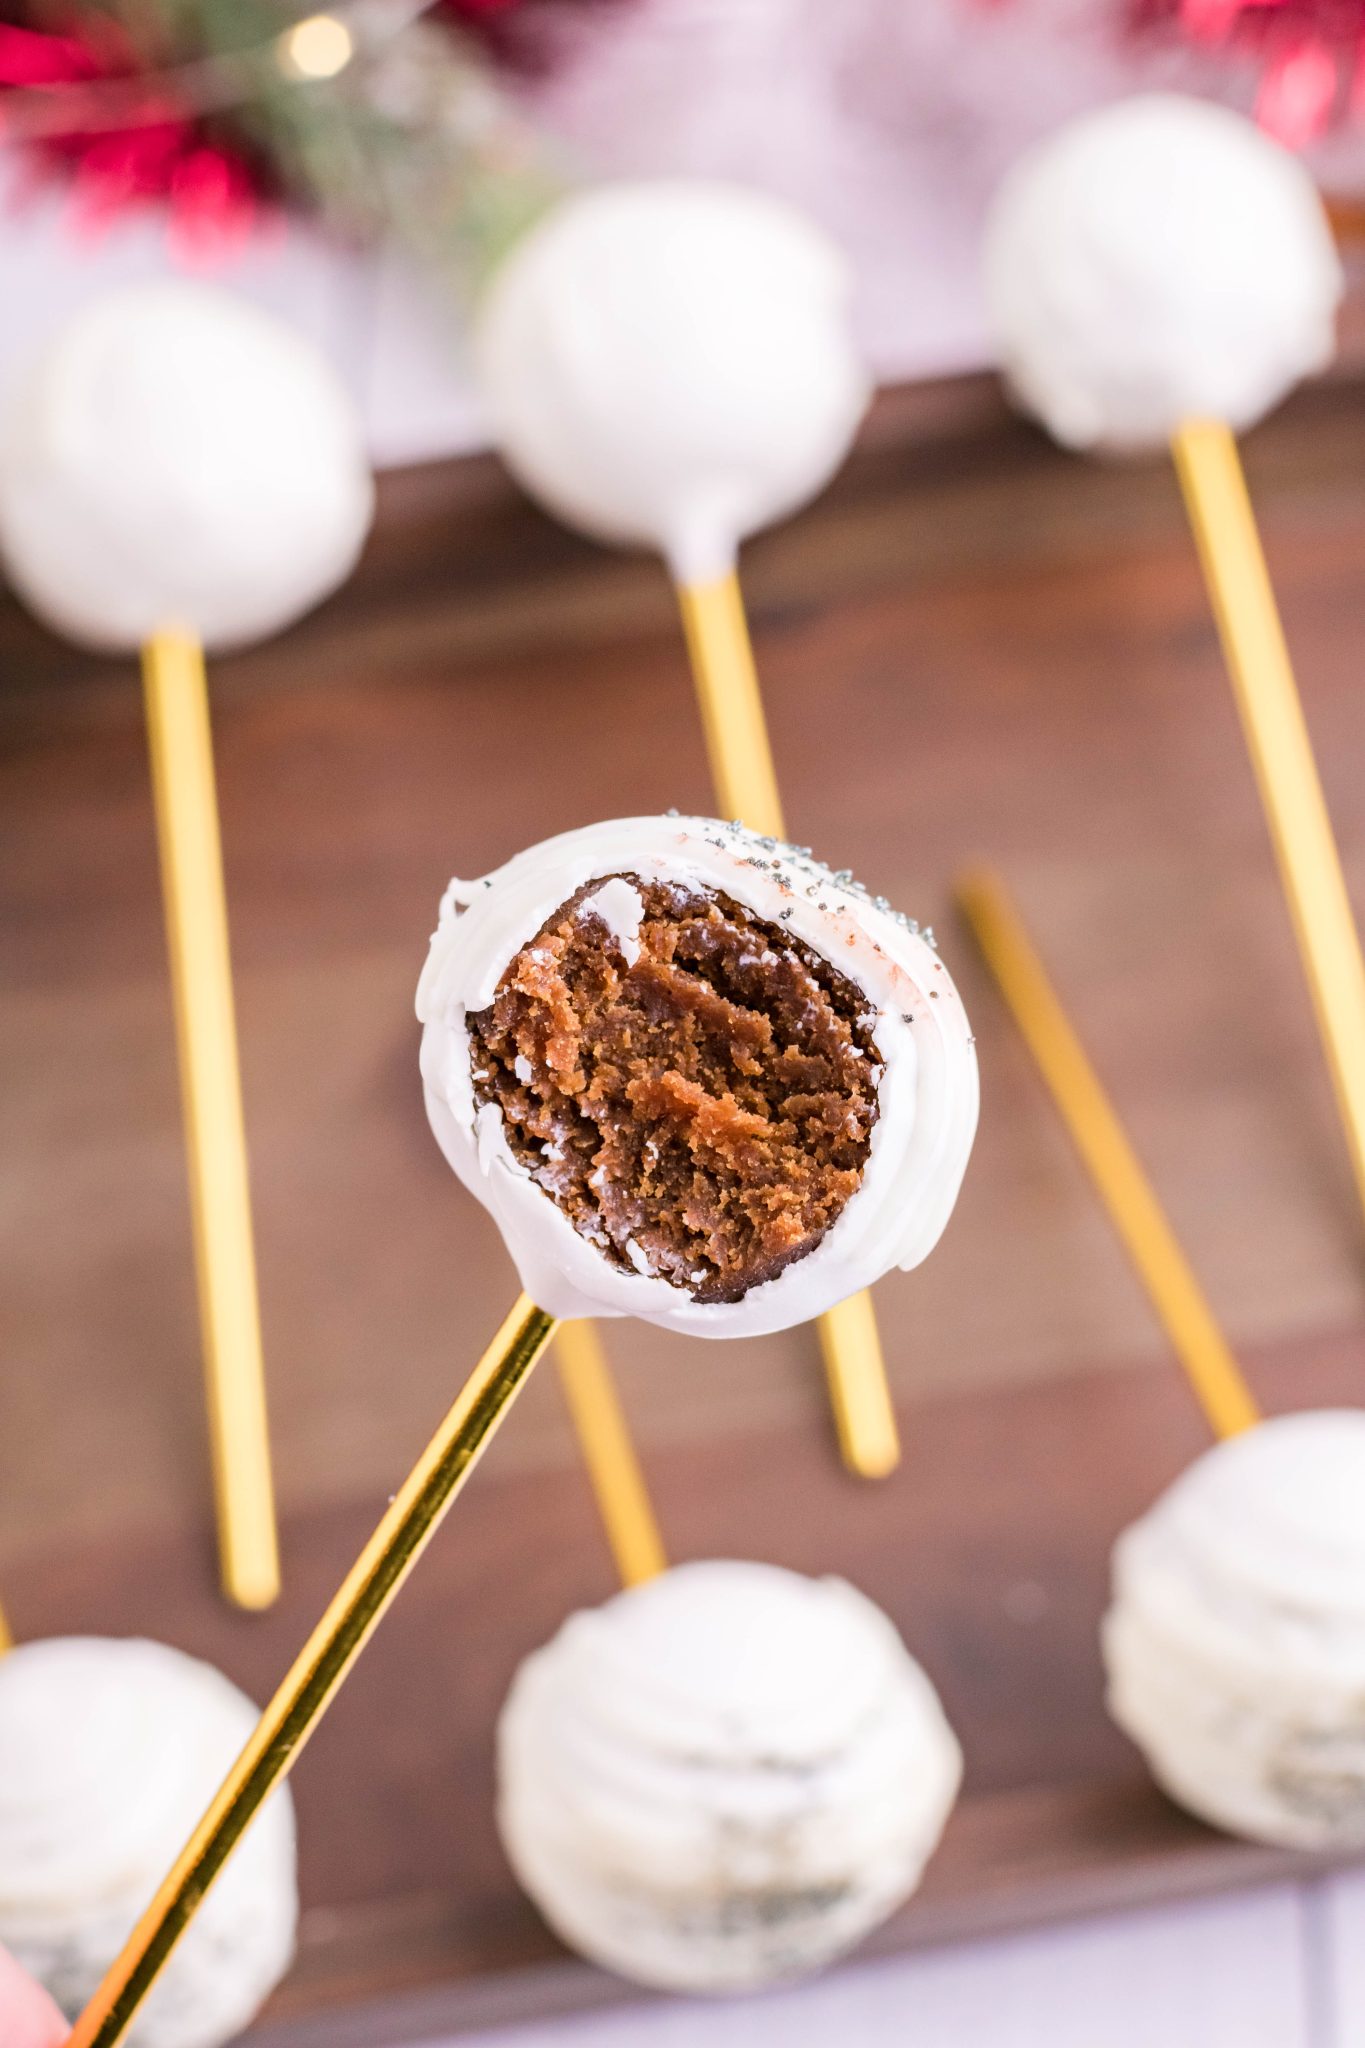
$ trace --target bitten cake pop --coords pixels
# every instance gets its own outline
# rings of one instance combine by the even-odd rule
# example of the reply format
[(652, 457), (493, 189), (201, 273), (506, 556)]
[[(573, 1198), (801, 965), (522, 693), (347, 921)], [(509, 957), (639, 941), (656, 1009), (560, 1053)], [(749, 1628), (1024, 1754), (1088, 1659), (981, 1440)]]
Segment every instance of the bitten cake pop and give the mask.
[(601, 186), (565, 199), (517, 245), (496, 273), (476, 320), (474, 358), (499, 445), (524, 486), (568, 522), (608, 541), (658, 548), (681, 583), (725, 574), (741, 537), (787, 514), (820, 490), (841, 462), (870, 395), (870, 380), (849, 333), (847, 268), (827, 237), (782, 203), (745, 188), (701, 181), (662, 180)]
[(1322, 1851), (1365, 1845), (1365, 1413), (1305, 1412), (1261, 1423), (1208, 1451), (1120, 1538), (1114, 1554), (1113, 1597), (1103, 1635), (1111, 1712), (1143, 1752), (1156, 1778), (1179, 1803), (1222, 1828), (1263, 1841)]
[(552, 1925), (575, 1948), (619, 1974), (656, 1987), (695, 1992), (737, 1991), (816, 1970), (856, 1944), (912, 1892), (937, 1842), (959, 1787), (961, 1755), (932, 1686), (884, 1614), (850, 1585), (753, 1563), (711, 1561), (682, 1565), (571, 1620), (519, 1669), (500, 1720), (498, 1746), (500, 1832), (516, 1874)]
[(916, 1266), (936, 1244), (955, 1202), (975, 1130), (978, 1090), (973, 1044), (959, 998), (929, 939), (910, 922), (801, 851), (709, 819), (655, 816), (594, 825), (529, 848), (486, 879), (450, 885), (419, 990), (423, 1075), (431, 1124), (454, 1170), (496, 1217), (530, 1296), (555, 1315), (627, 1315), (712, 1336), (752, 1335), (804, 1322), (895, 1266)]
[[(145, 1640), (58, 1638), (22, 1645), (0, 1661), (0, 1940), (74, 2018), (93, 1991), (257, 1719), (255, 1707), (215, 1669), (168, 1647)], [(293, 1809), (286, 1791), (271, 1801), (198, 1915), (139, 2016), (130, 2038), (141, 2048), (216, 2048), (241, 2032), (292, 1958), (297, 1906)]]
[(1005, 178), (985, 234), (985, 285), (1006, 378), (1058, 439), (1073, 446), (1142, 449), (1169, 440), (1194, 532), (1334, 1085), (1360, 1198), (1365, 1204), (1365, 964), (1233, 433), (1276, 405), (1297, 380), (1330, 362), (1342, 277), (1325, 212), (1304, 166), (1239, 115), (1175, 95), (1136, 97), (1087, 116), (1038, 146)]
[(190, 627), (210, 649), (243, 645), (280, 631), (338, 586), (351, 571), (370, 524), (373, 485), (354, 408), (334, 372), (315, 348), (288, 326), (227, 292), (197, 284), (165, 282), (129, 288), (92, 302), (59, 331), (9, 404), (0, 441), (0, 546), (8, 574), (22, 598), (60, 634), (98, 649), (133, 651), (169, 624)]
[(984, 252), (986, 294), (1004, 371), (1021, 401), (1067, 446), (1127, 449), (1161, 446), (1188, 419), (1215, 419), (1241, 430), (1279, 403), (1298, 381), (1329, 364), (1335, 349), (1334, 320), (1342, 289), (1341, 267), (1319, 195), (1303, 164), (1244, 118), (1221, 107), (1173, 94), (1138, 96), (1081, 118), (1040, 144), (1007, 175), (992, 206)]

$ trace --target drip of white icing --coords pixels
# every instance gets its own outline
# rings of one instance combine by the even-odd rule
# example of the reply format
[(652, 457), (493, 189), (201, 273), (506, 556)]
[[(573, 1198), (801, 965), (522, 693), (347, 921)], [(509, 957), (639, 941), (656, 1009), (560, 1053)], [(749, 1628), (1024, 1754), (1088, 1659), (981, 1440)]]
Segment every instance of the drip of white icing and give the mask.
[(639, 932), (644, 913), (644, 904), (637, 890), (621, 877), (613, 877), (582, 903), (582, 913), (594, 913), (604, 922), (623, 956), (628, 968), (634, 965), (640, 955)]

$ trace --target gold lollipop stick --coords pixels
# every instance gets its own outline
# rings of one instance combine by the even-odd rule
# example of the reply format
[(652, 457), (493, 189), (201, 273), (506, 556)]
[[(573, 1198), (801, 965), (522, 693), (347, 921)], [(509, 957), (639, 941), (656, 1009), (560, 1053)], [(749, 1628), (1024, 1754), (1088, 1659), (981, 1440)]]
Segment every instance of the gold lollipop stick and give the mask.
[(0, 1609), (0, 1656), (4, 1655), (14, 1647), (14, 1638), (3, 1609)]
[(864, 1478), (884, 1478), (896, 1469), (901, 1453), (894, 1409), (891, 1402), (875, 1312), (870, 1293), (864, 1290), (825, 1312), (818, 1320), (817, 1329), (841, 1455), (847, 1467)]
[(249, 1192), (208, 702), (201, 648), (191, 635), (169, 629), (155, 636), (144, 649), (143, 675), (185, 1124), (198, 1292), (224, 1591), (239, 1606), (256, 1610), (271, 1605), (279, 1592), (279, 1570)]
[(1258, 1409), (1210, 1307), (1114, 1110), (1110, 1104), (1002, 882), (988, 871), (963, 877), (957, 891), (960, 906), (1092, 1180), (1216, 1436), (1227, 1437), (1256, 1424)]
[(785, 822), (738, 576), (733, 570), (719, 580), (677, 587), (684, 629), (700, 709), (712, 782), (718, 804), (725, 819), (738, 819), (757, 832), (786, 839)]
[(1176, 432), (1172, 449), (1198, 548), (1331, 1073), (1360, 1199), (1365, 1205), (1365, 965), (1282, 629), (1234, 437), (1222, 424), (1192, 420)]
[(390, 1506), (279, 1689), (217, 1795), (68, 2039), (68, 2048), (112, 2048), (124, 2034), (212, 1884), (271, 1789), (287, 1774), (377, 1625), (436, 1530), (553, 1334), (556, 1322), (521, 1295), (415, 1468)]
[(657, 1522), (602, 1345), (592, 1322), (573, 1321), (560, 1325), (554, 1349), (559, 1374), (604, 1529), (623, 1585), (632, 1587), (662, 1573), (668, 1567)]
[[(724, 818), (739, 820), (757, 832), (785, 839), (786, 831), (738, 577), (733, 570), (717, 580), (677, 587), (717, 802)], [(884, 1477), (899, 1464), (900, 1446), (875, 1315), (869, 1296), (855, 1296), (820, 1318), (818, 1327), (841, 1451), (847, 1466), (863, 1477)]]

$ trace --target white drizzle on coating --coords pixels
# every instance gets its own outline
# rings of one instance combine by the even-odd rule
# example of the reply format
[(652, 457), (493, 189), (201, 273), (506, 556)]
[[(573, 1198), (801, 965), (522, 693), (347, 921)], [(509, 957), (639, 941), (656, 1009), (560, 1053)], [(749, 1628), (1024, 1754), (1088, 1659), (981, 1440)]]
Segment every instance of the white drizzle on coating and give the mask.
[(1365, 1412), (1308, 1411), (1264, 1422), (1203, 1454), (1119, 1540), (1114, 1553), (1113, 1598), (1102, 1633), (1111, 1713), (1145, 1754), (1153, 1773), (1175, 1800), (1214, 1824), (1256, 1840), (1317, 1850), (1365, 1847)]
[(770, 1565), (714, 1560), (683, 1565), (572, 1618), (518, 1670), (498, 1728), (500, 1833), (519, 1879), (563, 1938), (606, 1967), (649, 1985), (697, 1993), (742, 1990), (820, 1968), (861, 1939), (914, 1889), (955, 1799), (962, 1757), (931, 1684), (887, 1617), (853, 1586), (834, 1578), (811, 1579)]
[[(0, 1660), (0, 1940), (47, 1988), (71, 2019), (85, 2006), (258, 1719), (256, 1707), (215, 1668), (165, 1645), (143, 1639), (50, 1638), (20, 1645)], [(284, 1787), (272, 1795), (174, 1952), (128, 2033), (130, 2048), (217, 2048), (240, 2033), (291, 1961), (297, 1911), (293, 1812), (290, 1793)]]

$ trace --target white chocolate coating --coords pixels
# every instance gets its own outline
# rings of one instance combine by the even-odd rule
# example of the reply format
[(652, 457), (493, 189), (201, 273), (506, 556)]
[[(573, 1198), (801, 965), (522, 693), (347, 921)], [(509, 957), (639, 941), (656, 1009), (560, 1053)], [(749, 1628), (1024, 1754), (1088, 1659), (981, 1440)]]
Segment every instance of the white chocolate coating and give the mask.
[[(959, 996), (936, 953), (914, 927), (794, 849), (716, 821), (681, 816), (615, 820), (563, 834), (519, 854), (487, 879), (450, 883), (418, 991), (417, 1009), (424, 1026), (420, 1064), (431, 1126), (454, 1172), (496, 1218), (527, 1292), (545, 1310), (560, 1317), (627, 1316), (716, 1338), (756, 1335), (808, 1321), (897, 1266), (913, 1268), (933, 1250), (955, 1204), (977, 1125), (978, 1081), (974, 1044)], [(698, 1303), (684, 1290), (646, 1271), (625, 1272), (578, 1231), (507, 1145), (499, 1107), (475, 1102), (466, 1016), (487, 1006), (507, 965), (558, 906), (593, 878), (623, 874), (720, 890), (829, 959), (867, 995), (872, 1036), (884, 1065), (870, 1150), (861, 1185), (816, 1248), (734, 1303)]]
[(192, 629), (211, 647), (241, 646), (281, 630), (336, 588), (352, 569), (371, 522), (373, 487), (356, 410), (330, 366), (304, 336), (228, 292), (196, 284), (163, 282), (122, 290), (91, 303), (56, 334), (9, 406), (0, 436), (0, 552), (18, 595), (59, 633), (82, 644), (113, 651), (132, 650), (167, 623)]
[(698, 180), (664, 179), (603, 186), (568, 197), (526, 235), (496, 273), (475, 326), (475, 362), (502, 452), (523, 486), (564, 521), (604, 540), (660, 548), (679, 580), (698, 583), (726, 573), (742, 537), (799, 507), (821, 489), (843, 460), (871, 394), (870, 380), (850, 330), (848, 266), (823, 233), (781, 202), (742, 187)]
[(1365, 1411), (1308, 1412), (1267, 1421), (1207, 1452), (1121, 1537), (1115, 1551), (1113, 1599), (1102, 1633), (1111, 1710), (1172, 1798), (1214, 1824), (1257, 1840), (1315, 1850), (1365, 1847)]
[(1210, 418), (1244, 429), (1276, 405), (1298, 380), (1327, 366), (1335, 351), (1334, 317), (1342, 292), (1342, 269), (1321, 200), (1303, 164), (1248, 120), (1221, 107), (1173, 94), (1140, 95), (1086, 115), (1035, 147), (1007, 175), (994, 202), (985, 240), (983, 281), (1004, 373), (1018, 400), (1066, 446), (1131, 450), (1161, 444), (1185, 419)]
[[(57, 1638), (21, 1645), (0, 1660), (0, 1940), (73, 2017), (88, 2001), (257, 1722), (256, 1708), (214, 1668), (159, 1643), (135, 1639)], [(244, 2027), (291, 1962), (297, 1913), (294, 1823), (289, 1793), (274, 1793), (206, 1899), (128, 2033), (133, 2048), (218, 2048)]]
[(737, 1991), (818, 1969), (860, 1941), (914, 1890), (957, 1796), (962, 1756), (931, 1684), (883, 1613), (850, 1585), (753, 1563), (710, 1561), (680, 1566), (571, 1619), (518, 1670), (498, 1728), (499, 1831), (518, 1878), (562, 1938), (601, 1965), (647, 1985), (692, 1992)]

